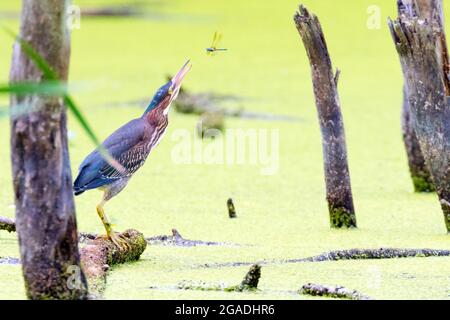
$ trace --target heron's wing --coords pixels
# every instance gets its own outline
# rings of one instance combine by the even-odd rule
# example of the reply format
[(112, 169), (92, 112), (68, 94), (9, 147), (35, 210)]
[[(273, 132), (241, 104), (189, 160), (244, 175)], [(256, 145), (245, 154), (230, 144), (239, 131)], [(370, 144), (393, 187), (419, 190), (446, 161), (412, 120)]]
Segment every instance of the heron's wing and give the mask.
[(145, 145), (144, 141), (146, 136), (151, 133), (151, 127), (142, 119), (135, 119), (118, 129), (105, 140), (102, 145), (108, 151), (109, 155), (123, 167), (119, 169), (109, 163), (100, 153), (98, 149), (95, 150), (81, 163), (78, 176), (74, 183), (74, 191), (80, 193), (89, 189), (93, 189), (113, 182), (116, 180), (129, 176), (136, 171), (139, 166), (146, 160), (141, 158), (149, 153), (144, 153), (145, 149)]

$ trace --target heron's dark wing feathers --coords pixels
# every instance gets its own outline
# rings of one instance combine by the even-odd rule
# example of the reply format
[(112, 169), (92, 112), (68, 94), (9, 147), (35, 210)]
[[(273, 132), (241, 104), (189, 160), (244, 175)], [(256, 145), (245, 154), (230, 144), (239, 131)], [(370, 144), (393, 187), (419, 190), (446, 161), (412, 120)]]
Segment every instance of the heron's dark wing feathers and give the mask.
[(74, 183), (75, 194), (79, 194), (87, 190), (96, 188), (110, 183), (114, 181), (128, 176), (135, 172), (142, 164), (149, 152), (145, 153), (147, 147), (146, 145), (147, 137), (152, 134), (152, 129), (145, 120), (140, 118), (131, 121), (117, 130), (106, 139), (102, 144), (112, 158), (116, 160), (126, 170), (119, 170), (107, 162), (97, 149), (87, 156), (80, 166), (78, 176)]

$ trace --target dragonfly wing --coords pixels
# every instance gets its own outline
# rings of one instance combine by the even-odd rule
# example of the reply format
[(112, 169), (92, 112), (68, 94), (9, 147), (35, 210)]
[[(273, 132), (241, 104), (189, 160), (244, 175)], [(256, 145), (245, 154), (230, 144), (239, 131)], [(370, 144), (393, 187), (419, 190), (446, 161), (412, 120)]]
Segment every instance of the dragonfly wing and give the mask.
[(219, 34), (217, 31), (214, 33), (213, 40), (211, 46), (212, 49), (215, 49), (216, 45), (217, 47), (217, 42)]
[(223, 36), (222, 33), (218, 33), (216, 43), (216, 47), (218, 47), (220, 42), (221, 42)]

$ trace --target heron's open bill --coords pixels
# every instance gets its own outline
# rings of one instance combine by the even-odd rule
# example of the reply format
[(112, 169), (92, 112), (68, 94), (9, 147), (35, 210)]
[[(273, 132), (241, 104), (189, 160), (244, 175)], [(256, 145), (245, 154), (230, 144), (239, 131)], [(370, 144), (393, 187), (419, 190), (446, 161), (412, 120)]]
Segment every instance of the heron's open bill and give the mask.
[[(102, 143), (103, 151), (97, 148), (84, 159), (80, 166), (78, 175), (74, 183), (74, 192), (77, 196), (90, 189), (99, 189), (104, 192), (102, 200), (97, 206), (97, 212), (106, 230), (106, 237), (112, 240), (119, 249), (124, 249), (129, 246), (125, 239), (113, 232), (111, 225), (106, 216), (104, 210), (105, 203), (123, 190), (132, 176), (144, 163), (150, 153), (158, 144), (162, 138), (168, 125), (168, 113), (171, 103), (177, 98), (183, 79), (192, 67), (188, 60), (175, 76), (158, 90), (142, 116), (129, 122), (115, 131)], [(113, 160), (103, 156), (105, 150)], [(120, 164), (115, 165), (113, 162)]]

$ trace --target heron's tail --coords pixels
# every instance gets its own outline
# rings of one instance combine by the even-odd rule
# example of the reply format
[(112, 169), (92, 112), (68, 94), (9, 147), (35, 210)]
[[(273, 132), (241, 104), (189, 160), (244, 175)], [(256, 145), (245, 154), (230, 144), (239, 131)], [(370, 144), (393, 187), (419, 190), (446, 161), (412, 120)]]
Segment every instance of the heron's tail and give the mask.
[(74, 195), (76, 196), (80, 195), (86, 191), (85, 189), (81, 188), (74, 187)]

